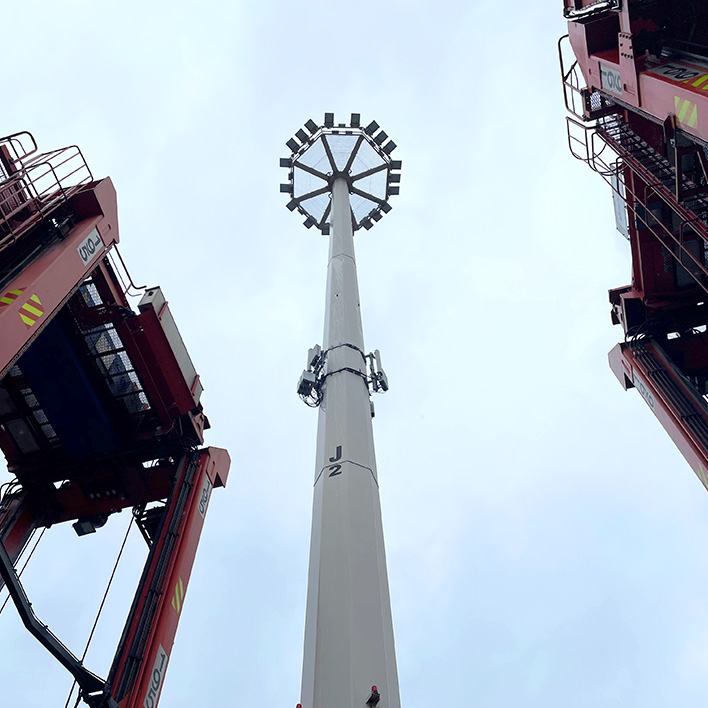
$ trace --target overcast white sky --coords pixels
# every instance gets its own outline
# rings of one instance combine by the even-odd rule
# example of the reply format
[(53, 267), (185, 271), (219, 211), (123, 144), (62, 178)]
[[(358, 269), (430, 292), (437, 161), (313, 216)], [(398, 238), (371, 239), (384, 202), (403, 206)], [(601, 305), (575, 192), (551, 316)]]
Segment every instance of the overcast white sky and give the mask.
[[(118, 192), (122, 253), (137, 283), (161, 284), (206, 388), (203, 401), (212, 424), (207, 443), (228, 448), (233, 462), (228, 488), (214, 493), (161, 700), (162, 708), (265, 706), (295, 708), (299, 695), (316, 419), (293, 392), (309, 346), (321, 342), (327, 242), (286, 209), (277, 159), (288, 154), (285, 143), (306, 120), (332, 110), (343, 121), (352, 110), (377, 121), (399, 145), (393, 157), (403, 160), (401, 196), (377, 227), (356, 237), (366, 346), (380, 349), (392, 389), (377, 399), (375, 430), (403, 706), (497, 708), (660, 708), (704, 702), (708, 679), (708, 550), (708, 496), (636, 392), (624, 393), (607, 366), (606, 354), (623, 335), (610, 321), (606, 290), (629, 282), (629, 248), (615, 229), (609, 187), (568, 154), (555, 41), (565, 32), (561, 2), (363, 1), (356, 3), (286, 2), (29, 0), (4, 9), (1, 134), (30, 129), (45, 150), (78, 143), (96, 176), (111, 175)], [(69, 526), (46, 534), (24, 578), (38, 615), (76, 652), (81, 652), (129, 517), (123, 512), (94, 536), (78, 539)], [(24, 630), (11, 606), (0, 615), (0, 703), (35, 708), (64, 705), (70, 678)], [(145, 554), (144, 543), (135, 532), (87, 664), (105, 676)]]

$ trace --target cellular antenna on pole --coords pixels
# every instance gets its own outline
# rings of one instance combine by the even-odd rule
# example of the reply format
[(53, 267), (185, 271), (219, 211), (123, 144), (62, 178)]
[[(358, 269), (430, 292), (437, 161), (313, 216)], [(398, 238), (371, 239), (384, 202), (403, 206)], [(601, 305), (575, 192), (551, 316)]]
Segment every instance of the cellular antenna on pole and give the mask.
[(391, 209), (387, 198), (399, 192), (401, 162), (389, 157), (396, 146), (375, 121), (362, 128), (359, 114), (352, 114), (349, 125), (335, 125), (333, 113), (326, 113), (322, 127), (309, 120), (286, 145), (292, 150), (292, 157), (281, 159), (281, 166), (288, 169), (289, 180), (280, 189), (292, 197), (287, 208), (305, 215), (305, 227), (317, 226), (330, 240), (323, 347), (317, 345), (308, 352), (307, 367), (298, 384), (298, 393), (307, 404), (319, 408), (319, 416), (301, 698), (302, 708), (400, 708), (400, 702), (372, 426), (373, 406), (369, 394), (389, 389), (379, 352), (365, 354), (352, 233), (362, 227), (368, 230)]

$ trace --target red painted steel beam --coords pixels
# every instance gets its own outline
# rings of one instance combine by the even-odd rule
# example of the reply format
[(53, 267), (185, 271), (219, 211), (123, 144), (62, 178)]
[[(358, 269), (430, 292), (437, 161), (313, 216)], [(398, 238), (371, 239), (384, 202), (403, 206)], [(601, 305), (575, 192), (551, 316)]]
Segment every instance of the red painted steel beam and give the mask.
[(644, 50), (635, 51), (637, 33), (645, 29), (638, 20), (630, 20), (628, 2), (621, 13), (611, 12), (599, 17), (582, 21), (569, 20), (568, 29), (571, 44), (588, 88), (601, 91), (611, 99), (624, 105), (640, 109), (662, 124), (670, 115), (676, 116), (677, 124), (684, 132), (708, 142), (708, 68), (688, 58), (659, 59), (646, 54)]
[[(168, 498), (174, 481), (174, 468), (170, 465), (158, 465), (145, 469), (138, 463), (126, 463), (118, 473), (116, 485), (120, 491), (118, 495), (99, 499), (87, 497), (82, 487), (82, 479), (77, 478), (71, 485), (61, 487), (45, 498), (44, 503), (51, 511), (51, 517), (47, 520), (53, 524), (101, 514), (110, 514), (118, 512), (125, 508), (141, 506)], [(101, 465), (96, 465), (95, 471), (98, 477), (102, 471)], [(90, 478), (88, 471), (85, 475)]]
[(212, 447), (197, 451), (194, 465), (190, 466), (189, 456), (185, 456), (171, 494), (159, 537), (155, 540), (138, 588), (109, 677), (112, 694), (122, 708), (156, 708), (162, 688), (196, 553), (212, 488), (225, 485), (231, 460), (226, 450)]
[[(686, 424), (686, 420), (676, 406), (661, 388), (657, 386), (649, 371), (635, 355), (630, 345), (621, 343), (614, 347), (608, 355), (610, 367), (625, 390), (636, 387), (640, 394), (693, 470), (703, 485), (708, 489), (708, 451), (706, 447)], [(667, 370), (673, 381), (690, 399), (695, 395), (687, 388), (680, 375), (668, 368)], [(708, 417), (703, 414), (704, 419)]]
[(21, 491), (15, 496), (7, 496), (4, 501), (4, 505), (0, 512), (0, 540), (14, 563), (36, 529), (40, 525), (26, 503), (26, 494)]
[[(197, 409), (193, 394), (180, 369), (176, 356), (160, 323), (158, 315), (154, 310), (148, 309), (135, 316), (126, 319), (118, 325), (118, 332), (136, 367), (156, 409), (165, 425), (173, 425), (176, 419)], [(191, 418), (200, 443), (203, 439), (204, 415), (200, 413)]]

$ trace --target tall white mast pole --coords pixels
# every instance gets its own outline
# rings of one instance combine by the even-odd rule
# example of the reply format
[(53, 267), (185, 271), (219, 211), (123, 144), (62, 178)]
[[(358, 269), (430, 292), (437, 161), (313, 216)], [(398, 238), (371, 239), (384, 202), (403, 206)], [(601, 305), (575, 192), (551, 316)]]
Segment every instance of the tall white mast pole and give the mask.
[(400, 704), (370, 406), (359, 299), (347, 180), (341, 177), (334, 180), (332, 195), (332, 218), (323, 349), (326, 353), (326, 377), (319, 417), (302, 686), (302, 708), (363, 708), (374, 685), (381, 696), (380, 708), (399, 708)]
[(400, 708), (400, 702), (372, 426), (372, 412), (369, 390), (371, 371), (365, 355), (353, 239), (353, 218), (350, 204), (351, 174), (335, 169), (327, 177), (331, 195), (329, 220), (331, 224), (323, 349), (317, 367), (319, 414), (301, 698), (302, 708), (361, 708), (378, 704), (379, 708)]

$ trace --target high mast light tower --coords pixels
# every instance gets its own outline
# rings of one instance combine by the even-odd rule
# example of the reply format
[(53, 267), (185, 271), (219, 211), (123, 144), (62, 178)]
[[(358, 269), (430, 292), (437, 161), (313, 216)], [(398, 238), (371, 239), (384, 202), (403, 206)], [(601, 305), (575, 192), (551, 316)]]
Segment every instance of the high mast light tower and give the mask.
[(375, 121), (362, 129), (359, 114), (352, 114), (350, 124), (335, 125), (333, 113), (326, 113), (322, 127), (309, 120), (287, 144), (293, 154), (279, 163), (288, 170), (289, 180), (280, 189), (292, 197), (287, 207), (304, 215), (306, 228), (316, 225), (330, 240), (323, 347), (315, 346), (308, 353), (307, 367), (298, 383), (298, 393), (308, 405), (319, 408), (317, 447), (301, 697), (302, 708), (400, 708), (400, 702), (372, 426), (373, 406), (369, 394), (388, 390), (388, 381), (381, 367), (379, 352), (365, 354), (352, 233), (362, 227), (369, 229), (392, 209), (387, 199), (399, 192), (401, 162), (389, 157), (396, 146)]

